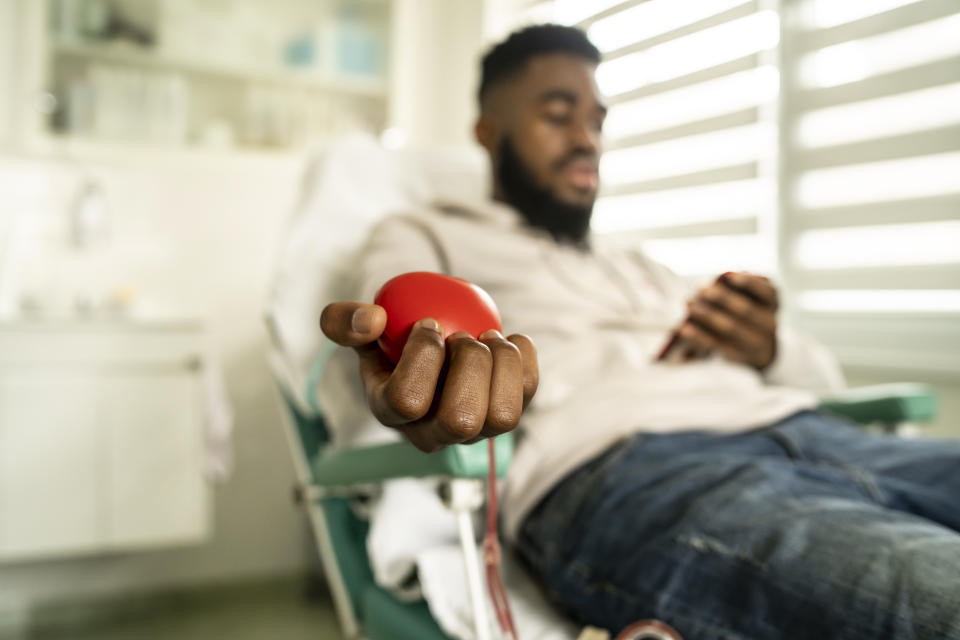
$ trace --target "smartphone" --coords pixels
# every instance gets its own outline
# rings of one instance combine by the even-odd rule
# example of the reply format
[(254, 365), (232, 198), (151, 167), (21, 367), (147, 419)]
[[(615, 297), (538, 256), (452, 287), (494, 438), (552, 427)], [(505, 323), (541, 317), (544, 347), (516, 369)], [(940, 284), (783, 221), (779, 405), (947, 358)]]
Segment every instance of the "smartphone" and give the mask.
[[(679, 364), (693, 360), (694, 348), (679, 335), (679, 328), (689, 321), (688, 315), (671, 333), (667, 341), (657, 354), (655, 361), (670, 364)], [(748, 290), (737, 287), (730, 281), (729, 277), (732, 272), (726, 272), (717, 277), (716, 282), (757, 302), (762, 302)]]
[[(678, 329), (674, 329), (671, 333), (666, 343), (657, 354), (655, 361), (670, 364), (679, 364), (688, 361), (689, 357), (689, 347), (686, 342), (679, 336)], [(684, 319), (680, 324), (681, 327), (688, 319)]]

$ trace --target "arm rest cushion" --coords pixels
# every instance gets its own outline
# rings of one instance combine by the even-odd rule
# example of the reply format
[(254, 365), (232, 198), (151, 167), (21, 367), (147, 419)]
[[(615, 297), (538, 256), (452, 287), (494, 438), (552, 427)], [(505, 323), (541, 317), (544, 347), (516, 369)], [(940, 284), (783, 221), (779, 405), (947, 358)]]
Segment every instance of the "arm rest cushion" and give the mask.
[[(312, 466), (314, 484), (321, 486), (351, 485), (380, 482), (391, 478), (406, 477), (444, 476), (459, 478), (485, 478), (488, 470), (487, 440), (468, 445), (453, 445), (435, 453), (428, 454), (420, 451), (407, 441), (367, 447), (322, 451), (315, 459)], [(508, 468), (513, 448), (512, 434), (504, 434), (495, 439), (497, 475), (502, 476)]]
[(871, 386), (852, 389), (837, 396), (824, 399), (820, 408), (826, 412), (841, 416), (861, 424), (876, 422), (891, 424), (903, 422), (931, 422), (938, 414), (938, 399), (935, 391), (927, 385), (903, 383), (895, 384)]

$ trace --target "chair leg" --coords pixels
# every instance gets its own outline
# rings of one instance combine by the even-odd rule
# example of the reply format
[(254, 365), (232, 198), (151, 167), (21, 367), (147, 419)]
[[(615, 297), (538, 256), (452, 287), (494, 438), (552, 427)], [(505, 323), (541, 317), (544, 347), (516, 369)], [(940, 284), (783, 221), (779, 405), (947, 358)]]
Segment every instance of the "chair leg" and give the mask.
[(480, 571), (480, 562), (471, 514), (483, 503), (483, 486), (481, 481), (469, 479), (450, 479), (449, 506), (456, 514), (467, 579), (469, 593), (474, 614), (474, 625), (477, 640), (491, 640), (490, 627), (488, 621), (483, 584)]
[(309, 461), (297, 428), (291, 408), (278, 387), (274, 387), (274, 396), (281, 412), (283, 428), (292, 458), (299, 486), (294, 491), (294, 501), (303, 506), (310, 521), (312, 531), (320, 553), (323, 568), (332, 596), (340, 625), (344, 636), (349, 639), (360, 638), (361, 632), (357, 617), (344, 581), (338, 567), (330, 533), (320, 500), (324, 495), (323, 491), (310, 485), (312, 474)]
[(306, 507), (316, 542), (319, 548), (324, 571), (344, 637), (349, 639), (360, 638), (360, 628), (342, 575), (336, 562), (336, 556), (326, 519), (322, 506), (317, 499), (311, 498)]

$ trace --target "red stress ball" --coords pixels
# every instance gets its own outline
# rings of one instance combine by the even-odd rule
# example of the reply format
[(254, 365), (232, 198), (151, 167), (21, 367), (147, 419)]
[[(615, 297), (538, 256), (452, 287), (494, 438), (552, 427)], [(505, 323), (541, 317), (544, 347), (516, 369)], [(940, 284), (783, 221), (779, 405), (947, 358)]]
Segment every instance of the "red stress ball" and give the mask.
[(382, 286), (375, 296), (374, 303), (383, 307), (387, 313), (386, 327), (378, 342), (379, 346), (394, 363), (398, 362), (404, 346), (414, 324), (424, 318), (433, 318), (440, 324), (445, 338), (459, 331), (465, 331), (475, 338), (491, 328), (502, 332), (501, 319), (493, 299), (481, 288), (465, 280), (431, 272), (410, 272), (392, 278)]

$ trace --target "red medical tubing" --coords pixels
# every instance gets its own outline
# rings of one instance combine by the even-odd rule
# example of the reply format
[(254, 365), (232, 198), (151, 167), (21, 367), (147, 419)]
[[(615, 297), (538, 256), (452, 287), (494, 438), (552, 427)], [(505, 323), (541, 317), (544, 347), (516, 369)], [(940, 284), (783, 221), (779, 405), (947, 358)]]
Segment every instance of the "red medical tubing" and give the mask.
[(487, 583), (491, 602), (500, 628), (507, 640), (517, 640), (517, 634), (502, 578), (500, 569), (501, 559), (501, 549), (497, 535), (497, 508), (496, 461), (494, 438), (488, 438), (488, 449), (489, 466), (488, 475), (488, 493), (487, 526), (483, 544), (483, 553)]

